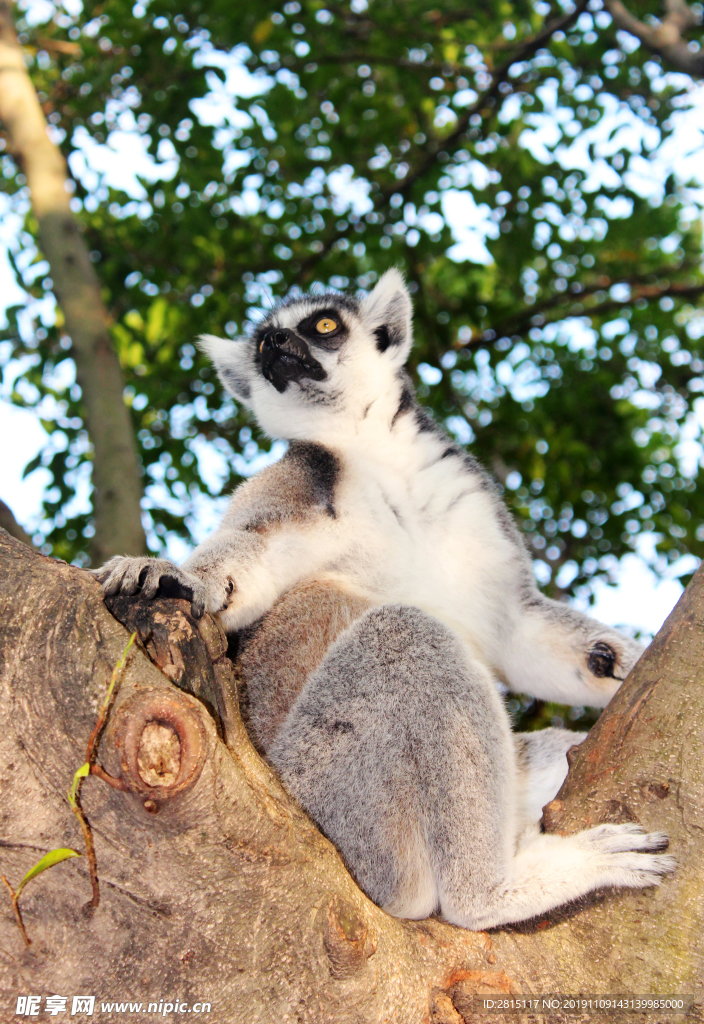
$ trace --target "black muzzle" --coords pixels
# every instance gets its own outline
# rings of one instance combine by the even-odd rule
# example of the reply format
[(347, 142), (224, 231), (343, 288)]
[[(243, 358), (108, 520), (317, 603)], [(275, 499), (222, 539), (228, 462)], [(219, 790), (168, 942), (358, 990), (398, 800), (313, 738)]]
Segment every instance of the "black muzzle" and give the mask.
[(324, 380), (327, 375), (322, 366), (313, 356), (308, 345), (290, 330), (282, 328), (272, 328), (265, 333), (259, 347), (262, 374), (280, 393), (284, 391), (290, 381), (298, 381), (304, 378), (320, 381)]

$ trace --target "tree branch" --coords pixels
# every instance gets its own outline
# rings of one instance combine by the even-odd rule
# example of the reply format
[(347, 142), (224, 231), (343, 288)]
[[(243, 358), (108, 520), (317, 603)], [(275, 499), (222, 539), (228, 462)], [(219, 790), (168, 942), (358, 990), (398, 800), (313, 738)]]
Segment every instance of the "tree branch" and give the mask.
[[(84, 788), (86, 814), (94, 827), (103, 888), (100, 910), (87, 922), (80, 910), (88, 892), (84, 865), (60, 879), (47, 872), (41, 893), (27, 897), (23, 912), (39, 955), (26, 959), (9, 906), (0, 915), (0, 987), (9, 1006), (21, 992), (97, 992), (107, 1000), (209, 1000), (213, 1019), (231, 1024), (256, 1024), (295, 1017), (303, 1023), (369, 1024), (380, 1021), (456, 1024), (478, 1020), (501, 1024), (518, 1021), (515, 1013), (482, 1013), (473, 997), (588, 993), (693, 994), (698, 1006), (703, 998), (701, 872), (704, 808), (700, 765), (704, 756), (704, 577), (701, 568), (658, 636), (579, 750), (564, 788), (545, 811), (546, 828), (571, 832), (604, 822), (632, 821), (667, 832), (679, 869), (656, 890), (600, 892), (522, 925), (476, 934), (435, 919), (401, 922), (375, 907), (355, 886), (337, 853), (282, 789), (271, 768), (255, 754), (232, 701), (233, 726), (219, 730), (216, 709), (204, 693), (221, 691), (232, 673), (224, 638), (208, 615), (196, 623), (184, 601), (130, 602), (145, 646), (129, 660), (100, 748), (101, 763), (126, 785), (118, 790), (92, 779)], [(103, 689), (128, 635), (109, 612), (91, 575), (39, 554), (0, 533), (0, 719), (11, 726), (0, 731), (0, 773), (4, 779), (2, 873), (21, 878), (42, 851), (76, 833), (63, 794), (95, 721), (95, 694)], [(169, 993), (154, 987), (160, 978), (169, 978)], [(540, 1011), (536, 1021), (563, 1019)]]
[(110, 320), (101, 298), (99, 282), (82, 235), (70, 209), (66, 165), (60, 150), (49, 138), (43, 113), (25, 66), (24, 57), (15, 32), (9, 0), (0, 0), (0, 120), (9, 135), (11, 153), (25, 173), (39, 227), (39, 244), (50, 265), (53, 288), (64, 315), (82, 395), (85, 422), (94, 450), (93, 470), (95, 531), (90, 553), (97, 564), (114, 554), (139, 554), (146, 550), (140, 507), (142, 489), (139, 463), (129, 414), (123, 399), (124, 384), (118, 359), (112, 347), (109, 332)]
[(306, 66), (313, 64), (321, 65), (347, 63), (374, 64), (426, 72), (430, 74), (440, 74), (449, 70), (453, 73), (467, 72), (468, 66), (459, 62), (445, 61), (440, 63), (424, 61), (420, 62), (402, 57), (394, 57), (383, 55), (373, 55), (369, 53), (345, 53), (343, 58), (339, 53), (317, 55), (311, 60), (290, 60), (286, 57), (282, 62), (276, 61), (262, 65), (269, 74), (274, 74), (283, 65), (287, 70), (297, 73), (305, 70)]
[(700, 23), (700, 19), (684, 0), (664, 0), (665, 16), (660, 22), (654, 25), (649, 25), (632, 15), (620, 0), (604, 0), (604, 7), (611, 16), (616, 27), (625, 31), (639, 39), (644, 46), (656, 55), (661, 57), (674, 69), (696, 78), (704, 77), (704, 53), (691, 51), (687, 42), (683, 37), (687, 31)]
[[(619, 309), (631, 307), (640, 299), (652, 301), (666, 297), (694, 299), (704, 294), (704, 283), (686, 285), (675, 281), (664, 286), (646, 284), (632, 290), (630, 297), (621, 300), (612, 298), (590, 306), (563, 311), (552, 317), (545, 318), (540, 327), (574, 317), (586, 317), (597, 316)], [(490, 346), (500, 337), (508, 335), (522, 336), (535, 326), (534, 318), (542, 314), (543, 310), (554, 307), (555, 302), (549, 301), (541, 307), (536, 307), (526, 310), (522, 319), (500, 323), (497, 327), (476, 334), (466, 343), (457, 347), (464, 350), (481, 348)], [(604, 285), (582, 292), (580, 296), (604, 290)], [(577, 296), (565, 296), (563, 301), (576, 303), (581, 306)], [(630, 283), (634, 280), (619, 279), (610, 283), (606, 288), (618, 283)]]
[[(454, 130), (444, 138), (434, 140), (426, 151), (426, 156), (415, 169), (410, 171), (402, 181), (395, 182), (380, 191), (373, 201), (375, 211), (388, 205), (392, 194), (406, 195), (417, 181), (425, 175), (437, 161), (441, 152), (447, 152), (459, 145), (469, 126), (471, 117), (494, 103), (502, 83), (506, 81), (510, 68), (530, 57), (548, 41), (555, 32), (567, 29), (587, 7), (588, 0), (580, 0), (572, 11), (557, 18), (545, 25), (541, 31), (523, 41), (508, 59), (491, 72), (491, 81), (488, 87), (480, 93), (474, 103), (465, 109)], [(302, 262), (298, 280), (303, 283), (323, 257), (329, 253), (336, 242), (347, 236), (354, 227), (349, 224), (343, 231), (333, 231), (323, 244), (323, 248)], [(370, 56), (366, 60), (371, 64), (379, 62)], [(423, 68), (422, 64), (413, 67)]]
[(576, 21), (581, 13), (586, 9), (588, 0), (580, 0), (571, 12), (561, 16), (545, 25), (541, 31), (523, 41), (509, 58), (508, 58), (493, 71), (491, 83), (464, 112), (453, 131), (442, 140), (438, 140), (436, 148), (430, 152), (418, 168), (406, 176), (402, 183), (394, 184), (382, 192), (383, 196), (386, 200), (394, 193), (406, 194), (420, 177), (424, 176), (438, 158), (439, 152), (451, 149), (461, 141), (462, 137), (469, 127), (471, 117), (480, 112), (490, 103), (495, 101), (500, 85), (506, 81), (511, 67), (531, 57), (558, 31), (563, 31)]

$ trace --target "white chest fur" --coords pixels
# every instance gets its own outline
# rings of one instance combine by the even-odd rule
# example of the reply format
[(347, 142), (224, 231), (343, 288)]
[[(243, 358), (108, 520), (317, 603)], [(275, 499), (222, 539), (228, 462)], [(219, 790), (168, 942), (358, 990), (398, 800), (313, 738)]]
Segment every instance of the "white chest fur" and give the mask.
[(379, 604), (395, 603), (419, 606), (442, 620), (463, 636), (484, 660), (494, 661), (491, 650), (506, 598), (507, 584), (522, 561), (513, 538), (507, 534), (497, 514), (497, 499), (483, 475), (470, 471), (459, 453), (443, 456), (449, 445), (436, 435), (408, 431), (396, 437), (377, 435), (374, 446), (361, 446), (345, 451), (341, 459), (342, 470), (335, 503), (339, 533), (347, 540), (331, 568)]

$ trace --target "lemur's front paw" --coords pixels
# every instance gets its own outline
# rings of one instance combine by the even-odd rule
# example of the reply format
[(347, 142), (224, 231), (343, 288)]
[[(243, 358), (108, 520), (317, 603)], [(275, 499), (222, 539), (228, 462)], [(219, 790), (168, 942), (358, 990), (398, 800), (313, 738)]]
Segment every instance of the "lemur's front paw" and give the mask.
[(91, 571), (101, 583), (105, 595), (114, 595), (118, 593), (133, 595), (139, 592), (144, 599), (151, 600), (156, 596), (182, 598), (190, 601), (194, 617), (200, 618), (205, 611), (207, 600), (205, 583), (198, 576), (184, 571), (165, 559), (146, 557), (131, 557), (115, 556), (99, 569)]

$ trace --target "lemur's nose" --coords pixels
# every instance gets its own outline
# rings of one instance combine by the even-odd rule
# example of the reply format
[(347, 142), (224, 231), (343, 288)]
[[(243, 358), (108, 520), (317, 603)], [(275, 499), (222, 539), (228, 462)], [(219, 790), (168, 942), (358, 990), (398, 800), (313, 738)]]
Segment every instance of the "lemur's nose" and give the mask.
[(291, 337), (291, 330), (280, 328), (273, 328), (268, 331), (264, 335), (260, 350), (265, 346), (282, 347)]
[(259, 347), (261, 370), (263, 375), (280, 393), (285, 390), (289, 382), (308, 378), (318, 381), (324, 380), (327, 375), (320, 363), (314, 358), (306, 342), (297, 336), (293, 330), (274, 326), (264, 332)]

